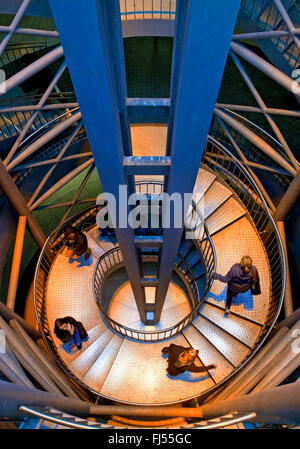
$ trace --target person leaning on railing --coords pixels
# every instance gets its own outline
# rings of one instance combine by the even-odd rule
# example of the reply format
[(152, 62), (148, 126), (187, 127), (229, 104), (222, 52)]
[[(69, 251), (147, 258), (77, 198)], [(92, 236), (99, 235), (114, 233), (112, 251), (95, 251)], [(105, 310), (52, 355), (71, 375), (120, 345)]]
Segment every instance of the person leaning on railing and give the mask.
[(258, 295), (261, 293), (259, 280), (259, 276), (257, 268), (252, 264), (252, 260), (250, 256), (244, 256), (239, 263), (234, 264), (226, 275), (226, 276), (221, 275), (215, 272), (212, 275), (213, 279), (229, 284), (228, 285), (226, 300), (226, 305), (225, 314), (229, 314), (232, 301), (233, 297), (235, 297), (240, 293), (244, 293), (250, 290), (253, 295)]

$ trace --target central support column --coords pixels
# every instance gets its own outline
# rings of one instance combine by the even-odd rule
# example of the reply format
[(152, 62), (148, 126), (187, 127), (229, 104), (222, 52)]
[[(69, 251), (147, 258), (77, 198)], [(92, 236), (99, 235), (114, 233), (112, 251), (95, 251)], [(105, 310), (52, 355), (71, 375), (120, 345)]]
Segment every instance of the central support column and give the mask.
[[(193, 192), (199, 167), (205, 147), (208, 132), (221, 83), (227, 56), (239, 9), (240, 0), (177, 0), (176, 11), (175, 37), (173, 55), (170, 114), (167, 147), (167, 156), (171, 157), (170, 173), (167, 179), (165, 190), (171, 195), (176, 192), (182, 195)], [(170, 280), (183, 231), (183, 225), (180, 229), (174, 227), (174, 207), (171, 207), (171, 228), (163, 230), (163, 242), (160, 261), (159, 280), (156, 296), (155, 323), (159, 320)], [(183, 222), (187, 211), (183, 211)]]
[[(123, 156), (131, 156), (131, 146), (129, 122), (127, 117), (126, 98), (127, 94), (120, 10), (119, 0), (50, 0), (50, 3), (76, 94), (81, 110), (83, 120), (103, 188), (104, 192), (108, 192), (114, 195), (116, 199), (117, 210), (119, 210), (119, 185), (127, 185), (131, 193), (130, 177), (125, 176), (123, 165)], [(145, 308), (145, 293), (140, 281), (141, 276), (136, 246), (134, 240), (134, 231), (129, 227), (122, 228), (117, 218), (117, 223), (115, 230), (139, 312), (142, 321), (146, 323)], [(122, 204), (123, 214), (128, 216), (127, 204)]]

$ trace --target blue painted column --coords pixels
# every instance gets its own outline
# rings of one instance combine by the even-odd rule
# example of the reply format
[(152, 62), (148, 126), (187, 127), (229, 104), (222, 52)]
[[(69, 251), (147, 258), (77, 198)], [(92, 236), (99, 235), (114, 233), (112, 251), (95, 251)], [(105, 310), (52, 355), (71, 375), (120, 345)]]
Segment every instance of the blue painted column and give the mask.
[[(111, 193), (115, 196), (118, 210), (119, 202), (119, 185), (127, 185), (128, 177), (124, 174), (123, 157), (131, 155), (130, 129), (127, 115), (126, 100), (127, 93), (122, 35), (119, 0), (50, 0), (50, 3), (76, 94), (80, 107), (85, 127), (104, 191)], [(145, 323), (144, 290), (140, 282), (140, 270), (133, 230), (129, 227), (122, 228), (118, 222), (115, 230), (141, 318)], [(123, 198), (122, 206), (127, 218), (127, 207)]]
[[(236, 22), (241, 0), (177, 0), (174, 49), (173, 58), (171, 90), (171, 100), (167, 147), (167, 156), (171, 157), (170, 174), (166, 183), (165, 189), (170, 195), (176, 192), (181, 194), (192, 193), (205, 146), (208, 132), (220, 86), (232, 36)], [(155, 323), (159, 320), (182, 235), (183, 228), (175, 229), (171, 217), (171, 228), (163, 230), (163, 243), (160, 262), (159, 279), (156, 296)]]

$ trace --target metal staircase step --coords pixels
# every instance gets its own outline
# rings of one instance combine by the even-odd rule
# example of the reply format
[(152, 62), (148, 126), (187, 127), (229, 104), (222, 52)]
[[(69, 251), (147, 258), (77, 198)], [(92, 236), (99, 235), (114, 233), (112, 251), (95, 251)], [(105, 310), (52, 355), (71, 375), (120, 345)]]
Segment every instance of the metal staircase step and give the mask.
[(100, 258), (104, 253), (104, 251), (100, 245), (95, 242), (95, 241), (88, 233), (84, 232), (87, 238), (88, 245), (92, 252), (93, 257), (96, 259)]
[(245, 209), (233, 198), (229, 198), (226, 202), (209, 217), (206, 222), (210, 235), (214, 234), (221, 230), (245, 215), (246, 213)]
[[(236, 296), (233, 300), (231, 308), (232, 311), (259, 324), (264, 324), (269, 307), (270, 279), (270, 272), (267, 257), (262, 243), (254, 228), (247, 218), (248, 217), (244, 217), (212, 236), (216, 254), (217, 265), (216, 266), (216, 272), (225, 275), (235, 263), (239, 263), (242, 257), (246, 255), (250, 255), (259, 272), (261, 289), (262, 293), (257, 296), (252, 296), (250, 291)], [(226, 294), (227, 287), (225, 283), (215, 280), (207, 297), (208, 301), (213, 304), (225, 306)]]
[(106, 346), (113, 337), (114, 335), (104, 324), (102, 330), (97, 339), (95, 339), (93, 343), (84, 351), (69, 365), (69, 369), (75, 373), (78, 378), (83, 378), (88, 371), (98, 358)]
[(92, 238), (101, 249), (105, 252), (106, 252), (115, 247), (114, 243), (107, 237), (101, 237), (98, 226), (96, 226), (87, 232), (88, 236)]
[(190, 267), (191, 267), (196, 263), (200, 261), (200, 256), (197, 250), (194, 245), (194, 247), (193, 248), (185, 258)]
[(224, 312), (221, 310), (206, 303), (201, 310), (200, 315), (203, 316), (213, 322), (248, 346), (252, 347), (254, 344), (261, 330), (261, 326), (251, 323), (243, 319), (230, 314), (229, 316), (224, 317)]
[(212, 345), (232, 364), (237, 367), (246, 356), (250, 352), (248, 348), (234, 338), (229, 335), (221, 329), (217, 327), (213, 324), (208, 321), (200, 316), (192, 323)]
[(192, 197), (195, 202), (198, 203), (212, 184), (216, 178), (216, 176), (210, 172), (202, 168), (200, 168), (198, 172), (193, 192), (193, 196)]
[(193, 241), (194, 240), (182, 238), (179, 248), (179, 253), (184, 257), (191, 249), (194, 246)]
[(115, 334), (103, 351), (84, 377), (83, 380), (89, 387), (98, 392), (100, 392), (103, 384), (114, 362), (116, 356), (123, 342), (123, 338), (116, 335)]
[(172, 289), (170, 288), (169, 287), (167, 296), (166, 296), (163, 308), (163, 313), (165, 313), (170, 309), (172, 309), (175, 305), (179, 305), (186, 302), (186, 298), (185, 295), (178, 295), (175, 289)]
[(183, 400), (209, 388), (213, 385), (212, 379), (204, 373), (191, 373), (187, 372), (182, 375), (174, 377), (168, 376), (166, 371), (167, 363), (161, 352), (162, 348), (172, 343), (187, 347), (187, 343), (183, 335), (179, 335), (171, 340), (155, 343), (149, 343), (135, 342), (125, 339), (103, 386), (101, 392), (104, 396), (117, 398), (121, 401), (149, 405)]
[(203, 198), (197, 204), (197, 206), (206, 220), (210, 216), (228, 200), (232, 195), (232, 191), (221, 184), (219, 182), (215, 181), (208, 190), (205, 194)]
[(207, 286), (206, 285), (206, 279), (204, 273), (203, 275), (196, 279), (196, 281), (198, 288), (200, 296), (201, 298), (204, 294)]
[[(87, 331), (89, 336), (88, 340), (86, 340), (82, 341), (82, 349), (78, 350), (75, 345), (74, 346), (72, 342), (70, 346), (69, 347), (68, 343), (63, 345), (59, 345), (59, 352), (63, 359), (66, 363), (68, 366), (84, 353), (94, 341), (98, 338), (99, 334), (99, 327), (102, 325), (97, 324), (97, 325)], [(71, 346), (73, 346), (72, 350), (68, 349)]]
[(220, 382), (230, 374), (231, 374), (234, 368), (227, 360), (226, 358), (222, 356), (210, 342), (202, 336), (202, 335), (197, 329), (197, 328), (191, 325), (182, 332), (192, 347), (199, 350), (199, 357), (201, 361), (204, 365), (214, 364), (218, 367), (215, 369), (210, 371), (210, 374), (216, 383)]

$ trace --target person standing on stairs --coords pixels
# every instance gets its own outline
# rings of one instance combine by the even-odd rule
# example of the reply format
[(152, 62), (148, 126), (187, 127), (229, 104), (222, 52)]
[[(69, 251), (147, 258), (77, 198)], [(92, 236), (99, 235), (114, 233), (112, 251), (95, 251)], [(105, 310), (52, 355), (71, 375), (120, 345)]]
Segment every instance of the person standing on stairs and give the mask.
[(244, 256), (239, 263), (234, 264), (226, 275), (224, 276), (214, 272), (212, 275), (214, 279), (228, 284), (226, 300), (226, 306), (225, 313), (227, 316), (230, 312), (230, 308), (232, 303), (233, 297), (235, 297), (240, 293), (244, 293), (250, 290), (253, 295), (257, 295), (261, 293), (259, 281), (259, 276), (257, 268), (252, 264), (252, 260), (250, 256)]
[(194, 363), (198, 355), (199, 351), (192, 348), (191, 347), (187, 348), (173, 344), (168, 345), (170, 346), (162, 348), (162, 355), (168, 355), (168, 365), (167, 370), (168, 374), (172, 376), (176, 376), (185, 372), (185, 371), (196, 372), (204, 372), (216, 368), (216, 365), (198, 366)]
[(83, 233), (72, 226), (71, 225), (67, 225), (64, 232), (65, 236), (65, 244), (68, 248), (67, 258), (68, 256), (74, 259), (78, 259), (82, 255), (84, 254), (84, 260), (87, 260), (91, 254), (91, 250), (88, 246), (87, 239), (84, 233)]

